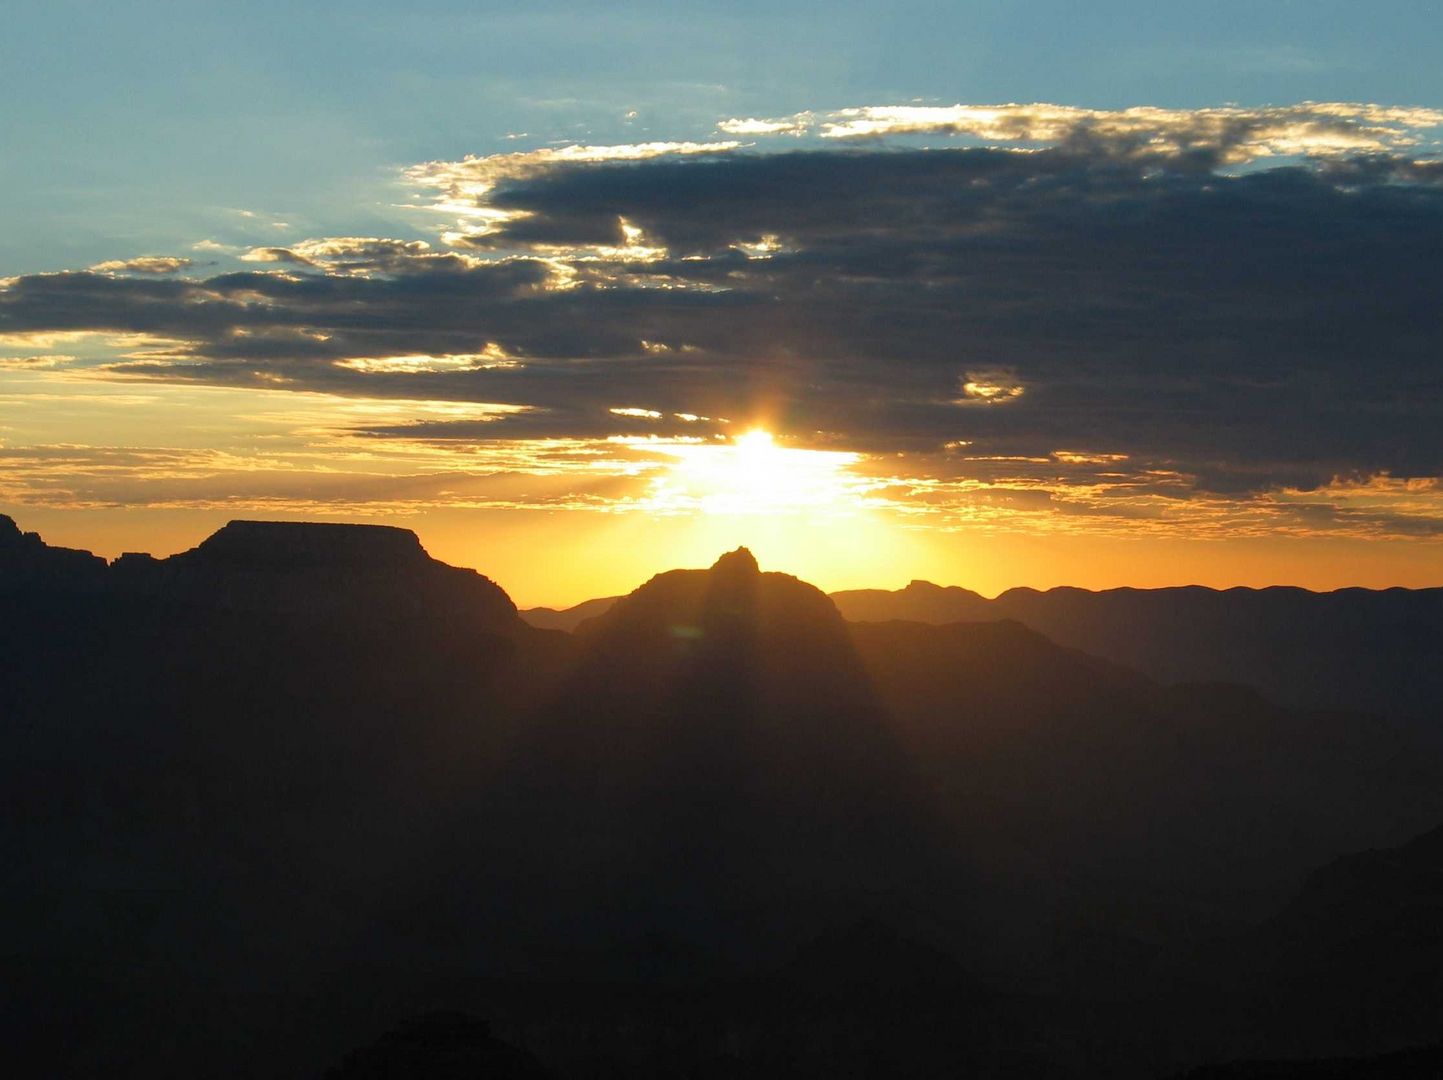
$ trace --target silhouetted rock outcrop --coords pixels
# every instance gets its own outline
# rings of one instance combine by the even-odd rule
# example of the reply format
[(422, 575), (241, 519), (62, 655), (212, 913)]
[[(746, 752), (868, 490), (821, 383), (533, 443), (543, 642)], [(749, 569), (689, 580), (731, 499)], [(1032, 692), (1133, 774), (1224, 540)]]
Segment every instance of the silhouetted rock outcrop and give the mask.
[(342, 1064), (326, 1072), (326, 1080), (544, 1080), (549, 1075), (532, 1055), (495, 1038), (486, 1022), (463, 1013), (441, 1012), (425, 1014), (406, 1022), (381, 1037), (374, 1045), (350, 1054)]
[(367, 573), (401, 572), (418, 568), (431, 561), (413, 532), (389, 526), (275, 521), (236, 520), (228, 523), (194, 549), (176, 557), (179, 562), (217, 566), (228, 564), (242, 569), (268, 568), (287, 571), (352, 569)]
[(525, 630), (510, 599), (495, 583), (474, 571), (441, 564), (428, 555), (413, 532), (392, 527), (291, 522), (232, 521), (192, 550), (161, 560), (132, 556), (120, 559), (111, 570), (117, 587), (133, 594), (151, 594), (169, 603), (261, 612), (291, 611), (321, 618), (362, 618), (385, 621), (419, 617), (460, 630), (517, 633)]
[(22, 533), (11, 517), (0, 515), (0, 592), (21, 589), (51, 589), (66, 593), (95, 587), (102, 580), (106, 566), (105, 560), (84, 551), (49, 546), (35, 533)]

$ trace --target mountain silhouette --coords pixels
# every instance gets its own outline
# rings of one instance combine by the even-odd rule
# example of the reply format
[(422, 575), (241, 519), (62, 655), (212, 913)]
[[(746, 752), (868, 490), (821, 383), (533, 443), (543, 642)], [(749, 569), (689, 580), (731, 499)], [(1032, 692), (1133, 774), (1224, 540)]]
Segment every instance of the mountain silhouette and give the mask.
[(371, 619), (425, 618), (429, 623), (448, 624), (458, 631), (520, 633), (525, 631), (508, 596), (495, 583), (474, 571), (452, 567), (429, 558), (412, 531), (383, 526), (244, 521), (232, 521), (192, 550), (161, 560), (140, 556), (122, 557), (111, 570), (117, 588), (178, 603), (228, 611), (289, 612), (320, 620), (360, 617)]
[(992, 601), (965, 589), (915, 581), (900, 591), (856, 590), (832, 594), (841, 613), (851, 621), (906, 620), (935, 623), (1014, 619), (1060, 643), (1135, 668), (1162, 682), (1232, 682), (1250, 685), (1283, 704), (1295, 707), (1391, 713), (1430, 721), (1423, 730), (1438, 734), (1432, 721), (1443, 709), (1443, 667), (1436, 663), (1437, 642), (1443, 639), (1443, 589), (1345, 589), (1323, 593), (1284, 587), (1215, 590), (1199, 587), (1091, 591), (1073, 588), (1007, 590)]
[[(1437, 733), (1431, 720), (1443, 710), (1443, 668), (1433, 662), (1443, 630), (1443, 589), (1345, 589), (1324, 593), (1286, 587), (1213, 589), (1194, 586), (1151, 589), (1124, 588), (1096, 591), (1065, 587), (1046, 590), (1010, 589), (992, 600), (958, 586), (943, 587), (917, 579), (901, 590), (848, 590), (830, 594), (842, 615), (851, 622), (908, 621), (930, 623), (1017, 621), (1057, 642), (1142, 671), (1160, 682), (1231, 682), (1249, 685), (1290, 707), (1388, 713), (1423, 720), (1422, 733)], [(567, 609), (528, 609), (521, 616), (536, 626), (570, 632), (617, 601), (611, 597), (591, 600)]]
[(0, 513), (0, 592), (39, 588), (67, 591), (86, 588), (101, 580), (106, 568), (106, 561), (88, 552), (46, 545), (38, 534), (22, 532), (12, 518)]
[[(823, 593), (789, 575), (761, 572), (750, 552), (740, 549), (721, 557), (708, 571), (680, 570), (659, 575), (579, 629), (571, 672), (531, 718), (500, 786), (511, 805), (492, 805), (486, 814), (512, 823), (502, 831), (525, 842), (503, 858), (528, 864), (552, 901), (567, 894), (563, 883), (582, 873), (614, 917), (618, 944), (628, 935), (666, 946), (676, 958), (722, 954), (730, 967), (748, 961), (751, 946), (776, 950), (816, 929), (889, 905), (928, 864), (935, 838), (926, 802), (873, 694), (842, 620)], [(575, 915), (557, 909), (550, 917), (555, 925), (585, 925)], [(545, 901), (527, 899), (532, 916), (548, 909)]]
[(612, 606), (620, 597), (612, 596), (589, 600), (564, 609), (557, 609), (546, 607), (536, 607), (523, 610), (519, 613), (529, 624), (538, 628), (573, 632), (586, 620), (600, 615)]
[[(488, 1019), (498, 1041), (527, 1049), (552, 1075), (972, 1075), (1155, 1076), (1222, 1060), (1379, 1054), (1424, 1041), (1437, 987), (1436, 833), (1408, 842), (1443, 819), (1443, 760), (1420, 724), (1370, 712), (1294, 709), (1236, 683), (1174, 683), (1057, 642), (1018, 620), (847, 622), (833, 598), (736, 550), (706, 569), (663, 572), (567, 633), (529, 626), (494, 581), (430, 559), (412, 532), (368, 526), (233, 522), (183, 555), (105, 560), (48, 545), (7, 521), (0, 526), (0, 756), (4, 1030), (39, 1076), (291, 1076), (378, 1065), (448, 1043), (402, 1034), (346, 1058), (408, 1017), (449, 1009)], [(458, 1023), (472, 1051), (489, 1046), (481, 1026)]]

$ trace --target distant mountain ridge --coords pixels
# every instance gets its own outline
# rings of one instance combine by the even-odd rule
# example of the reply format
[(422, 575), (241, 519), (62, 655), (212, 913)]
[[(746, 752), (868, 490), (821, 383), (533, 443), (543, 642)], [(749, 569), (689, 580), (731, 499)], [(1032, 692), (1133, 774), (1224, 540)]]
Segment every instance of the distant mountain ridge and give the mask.
[[(844, 618), (852, 622), (914, 621), (935, 624), (1016, 620), (1057, 642), (1137, 669), (1164, 683), (1230, 681), (1250, 685), (1279, 702), (1293, 707), (1381, 711), (1436, 722), (1443, 738), (1443, 666), (1433, 662), (1443, 634), (1443, 588), (1370, 590), (1354, 588), (1319, 593), (1293, 587), (1214, 589), (1198, 586), (1090, 591), (1069, 586), (1040, 591), (1016, 587), (991, 600), (959, 586), (942, 587), (917, 579), (901, 590), (848, 590), (829, 594)], [(524, 609), (520, 616), (536, 626), (569, 631), (605, 610), (617, 598), (599, 598), (568, 609)]]
[(564, 609), (541, 607), (522, 609), (520, 613), (521, 617), (530, 624), (538, 628), (571, 632), (586, 620), (601, 615), (623, 597), (611, 596), (589, 600)]
[(1443, 631), (1443, 589), (1347, 589), (1323, 593), (1290, 587), (1211, 589), (1196, 586), (1153, 589), (1122, 588), (1097, 592), (1065, 587), (1042, 592), (1018, 587), (990, 601), (968, 590), (916, 581), (900, 591), (858, 590), (832, 594), (843, 616), (853, 621), (912, 620), (935, 623), (1013, 618), (1058, 642), (1140, 670), (1163, 682), (1227, 681), (1248, 684), (1282, 704), (1295, 707), (1376, 711), (1411, 716), (1443, 729), (1443, 666), (1435, 662)]

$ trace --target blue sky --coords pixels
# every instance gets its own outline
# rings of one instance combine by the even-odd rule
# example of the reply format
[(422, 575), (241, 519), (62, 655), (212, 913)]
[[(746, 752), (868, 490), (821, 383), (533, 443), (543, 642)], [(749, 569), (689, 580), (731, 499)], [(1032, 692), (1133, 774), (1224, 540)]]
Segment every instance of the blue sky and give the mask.
[(720, 118), (872, 104), (1043, 101), (1102, 108), (1149, 104), (1180, 108), (1325, 100), (1443, 106), (1437, 5), (1428, 1), (1363, 4), (1351, 2), (797, 4), (354, 3), (103, 3), (11, 0), (0, 40), (0, 79), (10, 106), (0, 112), (0, 275), (59, 269), (111, 258), (180, 250), (207, 238), (255, 244), (271, 228), (278, 240), (328, 234), (427, 235), (413, 213), (397, 210), (396, 169), (416, 161), (580, 141), (611, 142), (708, 137)]

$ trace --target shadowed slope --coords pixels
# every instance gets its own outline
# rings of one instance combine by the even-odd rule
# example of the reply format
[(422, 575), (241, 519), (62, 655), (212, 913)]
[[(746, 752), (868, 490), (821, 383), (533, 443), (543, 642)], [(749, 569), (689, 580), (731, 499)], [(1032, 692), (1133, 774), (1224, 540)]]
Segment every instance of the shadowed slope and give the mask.
[[(993, 915), (1016, 935), (1015, 952), (992, 957), (1016, 972), (1025, 952), (1041, 970), (1102, 985), (1143, 975), (1159, 946), (1261, 917), (1285, 900), (1305, 871), (1345, 850), (1401, 840), (1443, 816), (1443, 757), (1399, 723), (1357, 714), (1296, 712), (1277, 707), (1246, 688), (1222, 684), (1163, 687), (1133, 672), (1053, 643), (1016, 622), (930, 624), (895, 622), (851, 625), (852, 639), (898, 732), (947, 816), (956, 845), (982, 866), (998, 890)], [(1000, 949), (1006, 938), (993, 933), (984, 944)]]
[(1416, 1044), (1436, 1037), (1443, 1022), (1443, 828), (1436, 828), (1397, 847), (1367, 850), (1326, 864), (1309, 875), (1294, 900), (1239, 943), (1230, 958), (1245, 983), (1266, 993), (1275, 1025), (1302, 1046), (1326, 1046), (1339, 1053), (1377, 1051)]
[[(673, 571), (656, 577), (578, 631), (576, 668), (535, 720), (509, 776), (515, 787), (509, 811), (526, 848), (513, 856), (537, 864), (538, 875), (584, 881), (602, 897), (610, 935), (666, 938), (668, 948), (708, 952), (733, 964), (810, 928), (888, 904), (909, 889), (935, 838), (915, 780), (887, 727), (839, 616), (823, 593), (787, 575), (760, 572), (750, 553), (741, 548), (705, 571)], [(558, 909), (554, 926), (563, 933), (571, 917)]]
[(1345, 589), (1323, 594), (1291, 587), (1216, 590), (1198, 587), (1090, 591), (1074, 588), (1012, 589), (990, 601), (968, 590), (915, 581), (901, 591), (857, 590), (832, 594), (841, 613), (851, 621), (907, 620), (934, 623), (1015, 619), (1061, 644), (1139, 669), (1159, 681), (1226, 681), (1248, 684), (1285, 705), (1407, 715), (1426, 721), (1426, 729), (1443, 742), (1436, 720), (1443, 714), (1443, 665), (1437, 663), (1438, 642), (1443, 639), (1443, 589)]

